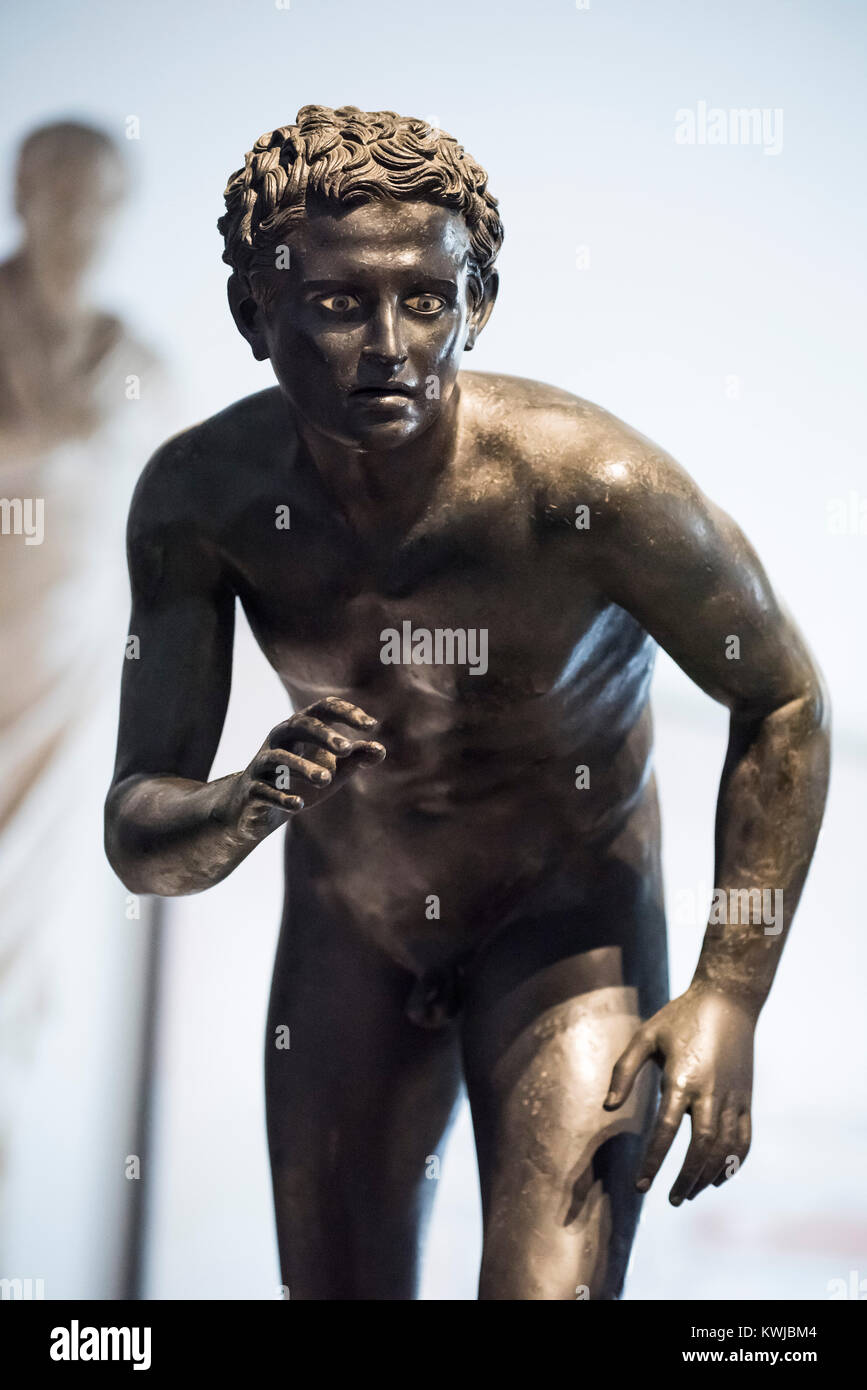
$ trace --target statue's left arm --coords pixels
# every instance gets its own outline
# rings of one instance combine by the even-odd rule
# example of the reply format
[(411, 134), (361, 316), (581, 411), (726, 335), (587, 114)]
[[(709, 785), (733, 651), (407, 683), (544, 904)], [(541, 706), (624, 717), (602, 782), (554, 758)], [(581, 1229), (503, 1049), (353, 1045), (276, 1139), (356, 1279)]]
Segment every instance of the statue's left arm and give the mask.
[(692, 1142), (669, 1198), (674, 1205), (735, 1173), (749, 1149), (754, 1027), (774, 976), (815, 847), (825, 802), (829, 762), (828, 704), (820, 673), (794, 623), (781, 606), (756, 555), (740, 529), (667, 457), (649, 447), (643, 454), (606, 466), (610, 477), (591, 518), (593, 560), (603, 593), (632, 614), (700, 687), (730, 710), (730, 735), (717, 804), (714, 900), (696, 971), (689, 988), (644, 1024), (614, 1068), (606, 1109), (615, 1109), (624, 1102), (642, 1065), (652, 1056), (663, 1066), (661, 1107), (638, 1180), (640, 1191), (649, 1187), (686, 1113), (692, 1116)]

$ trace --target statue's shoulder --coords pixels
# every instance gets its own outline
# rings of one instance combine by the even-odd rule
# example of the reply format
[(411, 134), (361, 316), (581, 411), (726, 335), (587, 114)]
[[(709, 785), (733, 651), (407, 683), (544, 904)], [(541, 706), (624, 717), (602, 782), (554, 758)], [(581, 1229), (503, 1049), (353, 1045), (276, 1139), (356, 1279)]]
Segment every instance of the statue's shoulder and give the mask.
[(465, 372), (459, 377), (467, 415), (481, 438), (487, 437), (527, 467), (527, 476), (541, 483), (573, 489), (577, 483), (606, 487), (612, 476), (630, 477), (639, 471), (646, 479), (656, 470), (663, 471), (671, 461), (656, 444), (602, 406), (555, 386), (529, 379), (503, 375)]
[(158, 448), (141, 473), (133, 501), (133, 510), (150, 517), (169, 516), (204, 520), (230, 502), (239, 488), (248, 486), (253, 473), (272, 464), (276, 447), (284, 446), (293, 429), (288, 407), (277, 388), (270, 388), (241, 399), (215, 414), (173, 435)]
[(535, 418), (538, 426), (540, 414), (567, 412), (589, 405), (572, 394), (554, 386), (530, 379), (503, 374), (462, 371), (458, 377), (462, 395), (473, 415), (483, 420), (486, 415), (491, 425), (501, 424), (508, 433)]
[(209, 461), (214, 468), (235, 467), (242, 457), (250, 466), (271, 455), (276, 443), (285, 442), (288, 434), (294, 430), (290, 409), (278, 387), (274, 386), (244, 397), (177, 436), (173, 442), (183, 453)]
[(459, 379), (467, 410), (477, 428), (500, 431), (505, 440), (511, 440), (532, 451), (536, 446), (544, 455), (557, 454), (562, 450), (574, 458), (577, 450), (593, 450), (606, 443), (615, 443), (633, 435), (636, 441), (643, 439), (627, 425), (602, 407), (561, 388), (535, 380), (499, 374), (462, 372)]
[(629, 517), (639, 517), (652, 498), (657, 509), (676, 511), (680, 506), (693, 504), (699, 494), (696, 484), (663, 448), (602, 406), (555, 387), (523, 378), (473, 373), (461, 375), (462, 391), (480, 446), (509, 461), (517, 485), (531, 497), (538, 516), (554, 522), (566, 519), (572, 525), (578, 507), (587, 507), (600, 534)]

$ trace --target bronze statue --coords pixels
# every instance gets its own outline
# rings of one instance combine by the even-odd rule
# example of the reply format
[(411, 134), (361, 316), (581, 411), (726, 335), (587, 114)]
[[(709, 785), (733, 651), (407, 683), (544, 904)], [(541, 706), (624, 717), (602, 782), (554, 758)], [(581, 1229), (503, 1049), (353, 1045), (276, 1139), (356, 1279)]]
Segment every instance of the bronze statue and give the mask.
[[(132, 625), (141, 659), (126, 663), (116, 773), (107, 804), (107, 854), (131, 892), (198, 893), (228, 875), (264, 837), (286, 822), (287, 897), (273, 980), (266, 1050), (268, 1128), (283, 1279), (293, 1299), (413, 1298), (420, 1236), (435, 1185), (424, 1178), (466, 1077), (476, 1136), (485, 1220), (481, 1299), (618, 1298), (642, 1199), (687, 1112), (693, 1139), (670, 1196), (674, 1205), (733, 1174), (749, 1148), (753, 1035), (807, 871), (821, 819), (828, 767), (827, 706), (820, 675), (742, 533), (658, 447), (597, 406), (538, 382), (457, 371), (493, 309), (502, 228), (484, 171), (444, 132), (391, 113), (304, 106), (294, 124), (262, 136), (228, 185), (222, 221), (232, 317), (257, 359), (270, 358), (278, 383), (167, 442), (143, 472), (129, 518)], [(648, 696), (656, 641), (732, 716), (719, 800), (714, 904), (693, 983), (670, 1003)], [(208, 783), (229, 693), (235, 598), (298, 712), (274, 726), (245, 770)]]

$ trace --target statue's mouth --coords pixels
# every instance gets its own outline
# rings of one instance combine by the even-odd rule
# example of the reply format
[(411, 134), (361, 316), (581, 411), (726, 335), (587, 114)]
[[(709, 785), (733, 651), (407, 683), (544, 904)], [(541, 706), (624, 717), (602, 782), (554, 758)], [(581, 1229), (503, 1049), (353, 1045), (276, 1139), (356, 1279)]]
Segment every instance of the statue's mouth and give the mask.
[(403, 383), (392, 382), (379, 385), (367, 386), (354, 388), (351, 394), (376, 398), (399, 396), (411, 397), (414, 393), (411, 387)]

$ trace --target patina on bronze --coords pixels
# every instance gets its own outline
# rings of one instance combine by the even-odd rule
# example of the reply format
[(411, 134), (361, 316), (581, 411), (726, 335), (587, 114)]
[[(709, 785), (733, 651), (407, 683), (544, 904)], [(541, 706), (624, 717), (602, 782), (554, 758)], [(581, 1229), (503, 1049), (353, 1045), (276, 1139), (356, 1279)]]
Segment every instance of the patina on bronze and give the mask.
[[(827, 706), (820, 675), (743, 534), (662, 450), (599, 407), (536, 381), (457, 371), (494, 307), (502, 229), (484, 171), (446, 133), (391, 113), (304, 106), (294, 124), (262, 136), (228, 185), (222, 222), (232, 315), (257, 359), (270, 358), (278, 383), (167, 442), (144, 470), (130, 514), (129, 556), (139, 660), (125, 663), (117, 768), (107, 803), (107, 851), (131, 892), (185, 895), (216, 883), (286, 821), (287, 900), (274, 973), (266, 1050), (267, 1113), (282, 1275), (293, 1299), (413, 1298), (419, 1241), (436, 1184), (425, 1179), (466, 1077), (476, 1135), (485, 1220), (481, 1299), (559, 1299), (619, 1297), (642, 1198), (687, 1113), (693, 1137), (670, 1197), (674, 1205), (733, 1174), (749, 1149), (754, 1030), (797, 904), (820, 824), (828, 770)], [(783, 892), (784, 913), (776, 924), (723, 910), (712, 914), (692, 985), (670, 1003), (648, 692), (656, 642), (732, 716), (717, 817), (715, 903)], [(208, 782), (228, 699), (236, 598), (297, 712), (274, 727), (245, 770)], [(291, 1049), (274, 1046), (282, 1025), (291, 1028)]]

